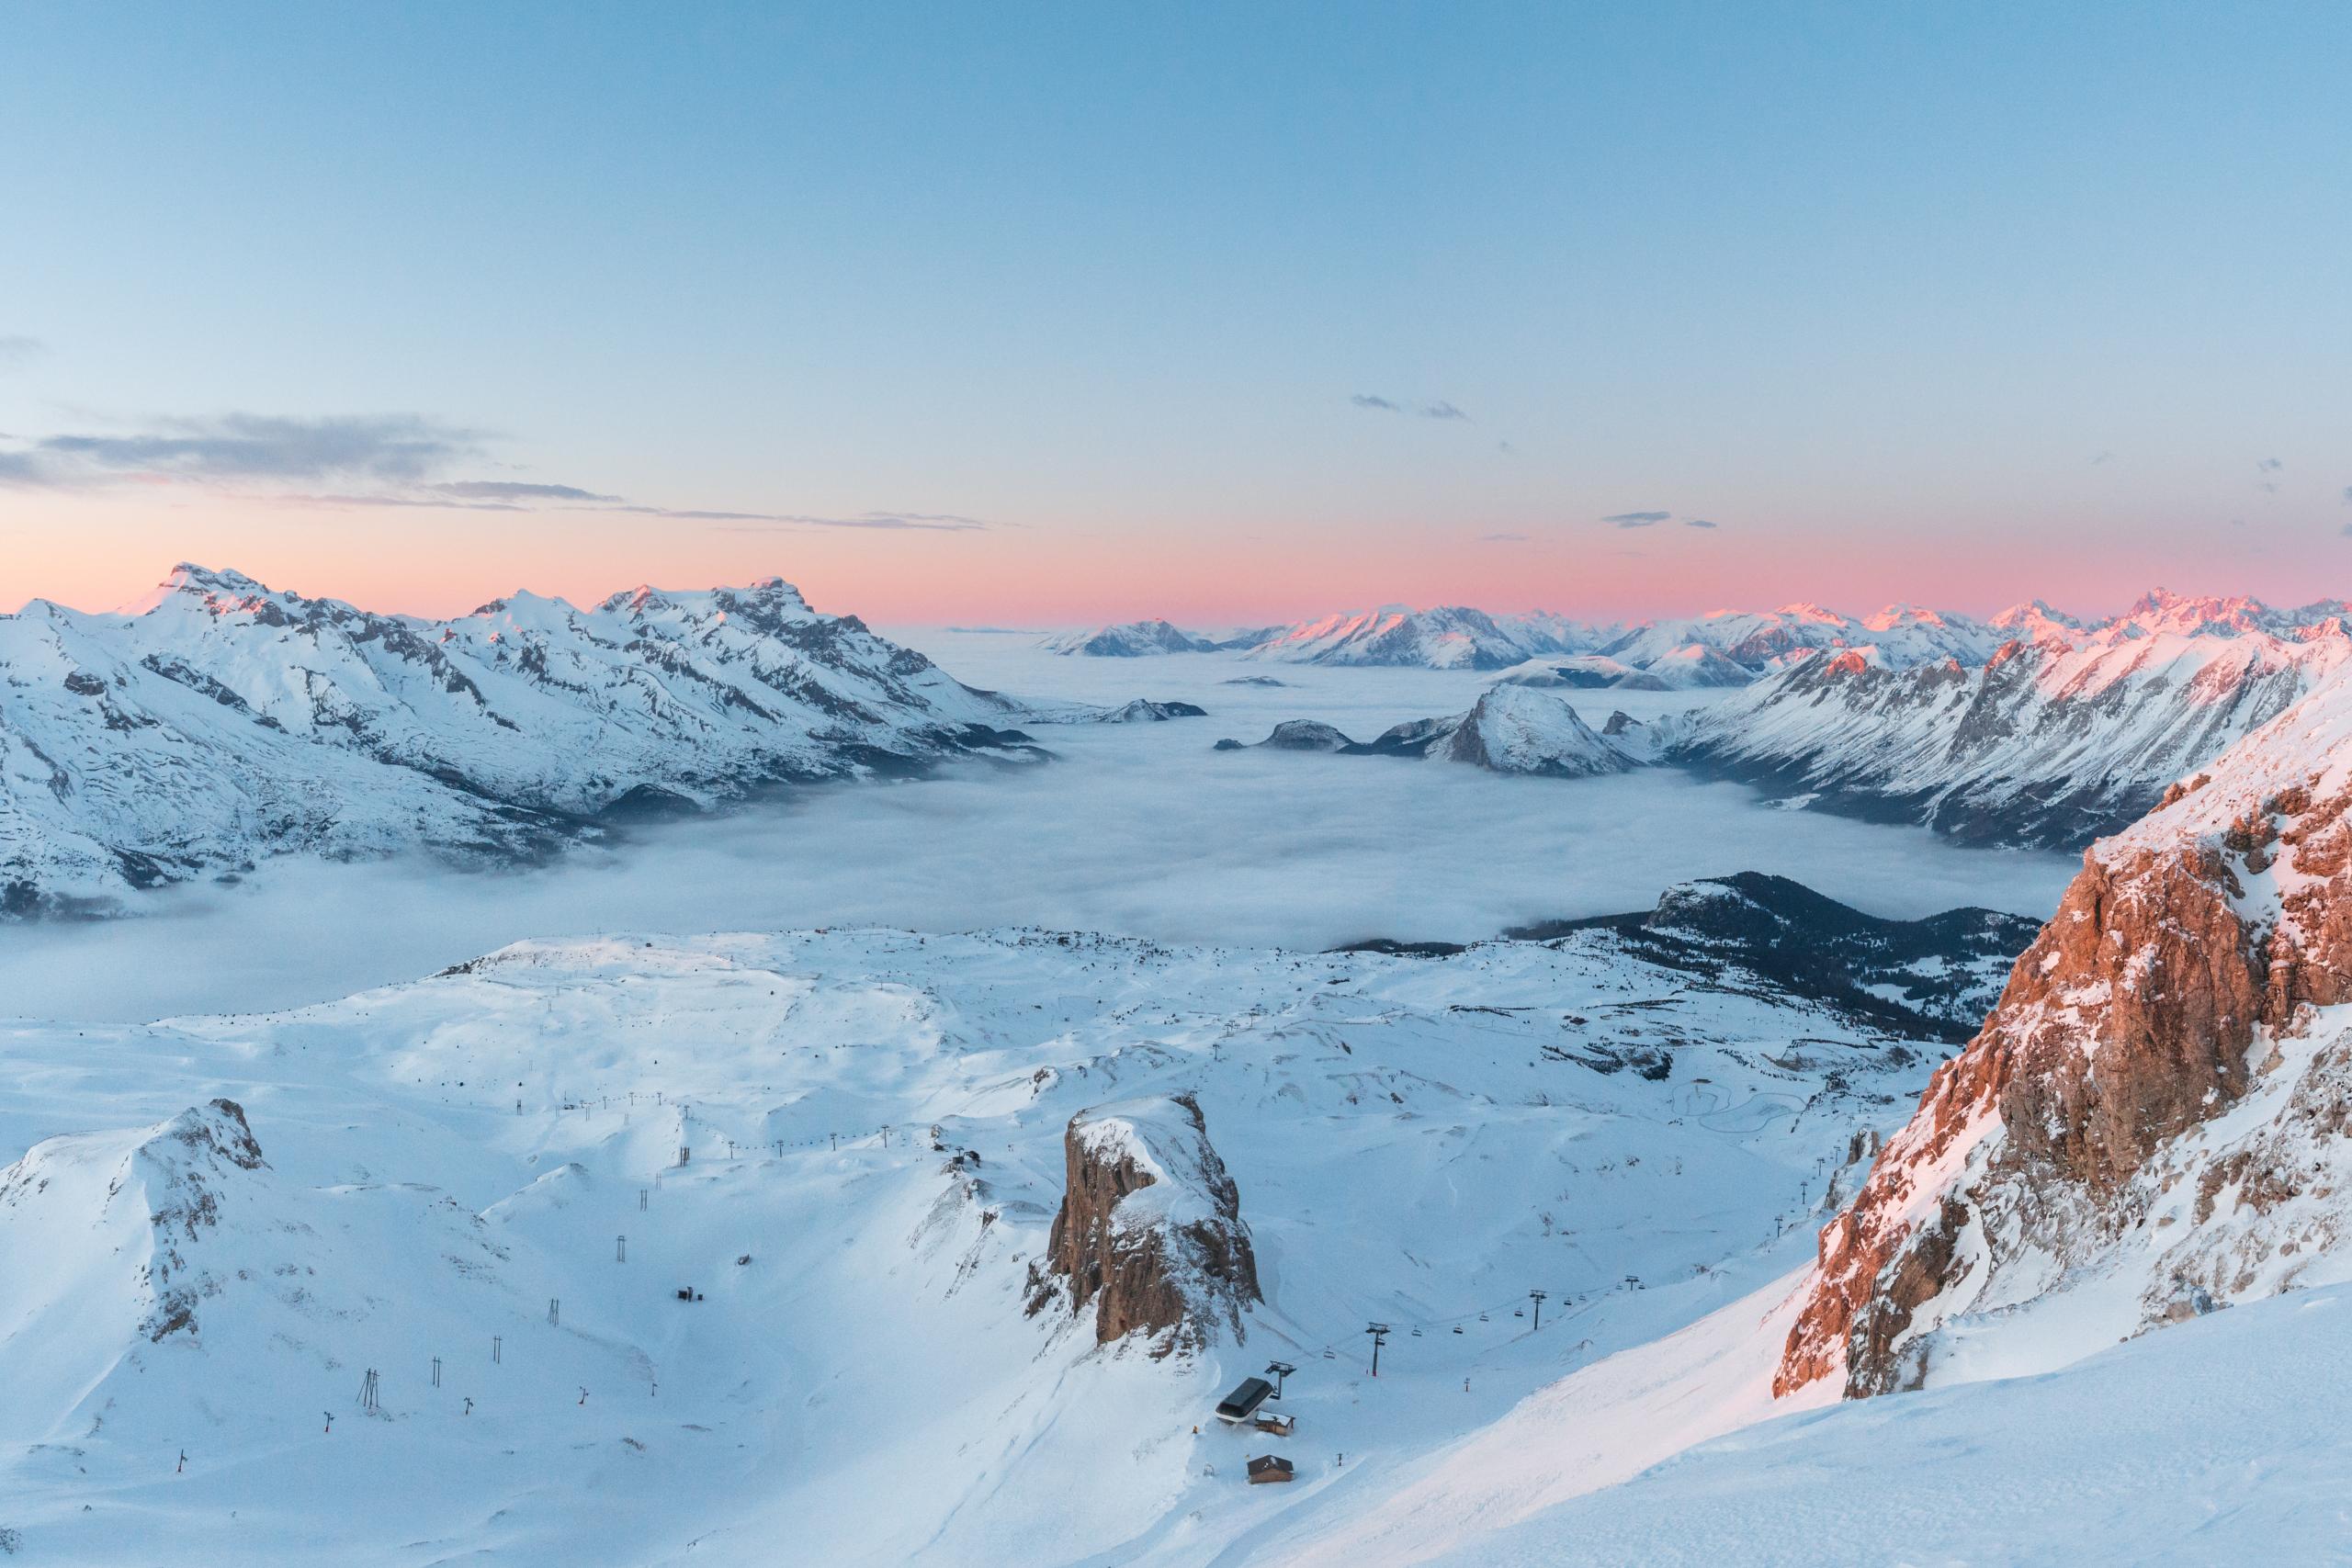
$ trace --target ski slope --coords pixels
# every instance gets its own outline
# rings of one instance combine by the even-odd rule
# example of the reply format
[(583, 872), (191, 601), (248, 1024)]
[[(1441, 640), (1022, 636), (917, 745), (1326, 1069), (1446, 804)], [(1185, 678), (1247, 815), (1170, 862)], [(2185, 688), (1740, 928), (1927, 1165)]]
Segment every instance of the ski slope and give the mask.
[[(1825, 1011), (1632, 961), (1604, 932), (1429, 958), (1174, 947), (1035, 931), (951, 937), (850, 931), (520, 944), (437, 976), (288, 1013), (181, 1018), (137, 1027), (21, 1026), (0, 1038), (0, 1524), (40, 1563), (902, 1562), (1196, 1562), (1278, 1555), (1286, 1528), (1356, 1508), (1561, 1377), (1750, 1296), (1801, 1262), (1825, 1200), (1860, 1176), (1850, 1157), (1905, 1115), (1933, 1057)], [(1063, 1127), (1081, 1109), (1170, 1091), (1196, 1095), (1250, 1230), (1266, 1302), (1198, 1354), (1155, 1358), (1136, 1340), (1097, 1348), (1091, 1319), (1023, 1313), (1023, 1281), (1060, 1197)], [(1297, 1365), (1283, 1400), (1299, 1430), (1278, 1441), (1209, 1420), (1216, 1397), (1274, 1358)], [(1245, 1486), (1244, 1460), (1273, 1447), (1299, 1467), (1290, 1486)], [(1393, 1325), (1375, 1380), (1363, 1329)], [(1541, 1333), (1518, 1312), (1548, 1290)]]

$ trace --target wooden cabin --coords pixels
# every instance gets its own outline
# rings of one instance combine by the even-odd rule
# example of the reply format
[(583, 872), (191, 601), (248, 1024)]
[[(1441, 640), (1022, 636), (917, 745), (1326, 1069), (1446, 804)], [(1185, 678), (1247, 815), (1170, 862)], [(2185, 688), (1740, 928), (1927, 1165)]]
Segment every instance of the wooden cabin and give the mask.
[(1273, 1483), (1285, 1483), (1295, 1480), (1295, 1469), (1291, 1461), (1279, 1456), (1269, 1455), (1249, 1460), (1248, 1464), (1248, 1481), (1250, 1484)]
[(1255, 1415), (1254, 1423), (1258, 1431), (1286, 1437), (1295, 1434), (1295, 1418), (1288, 1413), (1280, 1410), (1261, 1408)]
[(1238, 1425), (1250, 1420), (1273, 1391), (1273, 1385), (1262, 1378), (1251, 1377), (1243, 1381), (1216, 1406), (1216, 1415), (1226, 1422)]

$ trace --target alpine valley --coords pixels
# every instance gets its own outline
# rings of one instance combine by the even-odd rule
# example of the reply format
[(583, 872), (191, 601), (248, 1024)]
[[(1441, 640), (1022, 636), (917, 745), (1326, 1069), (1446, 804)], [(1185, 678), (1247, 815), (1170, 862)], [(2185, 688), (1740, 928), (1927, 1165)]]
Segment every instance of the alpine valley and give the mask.
[[(1340, 945), (1183, 940), (954, 915), (912, 924), (534, 933), (331, 1000), (113, 1021), (28, 1015), (0, 1031), (0, 1258), (1, 1464), (0, 1544), (29, 1562), (1410, 1563), (1710, 1562), (2089, 1560), (2310, 1559), (2337, 1539), (2352, 1451), (2333, 1434), (2352, 1327), (2345, 1066), (2352, 1057), (2352, 685), (2337, 613), (2154, 595), (2116, 619), (1763, 616), (1691, 659), (1736, 664), (1740, 683), (1614, 681), (1588, 723), (1593, 660), (1643, 671), (1695, 646), (1690, 626), (1616, 633), (1614, 652), (1503, 649), (1441, 669), (1311, 657), (1273, 679), (1265, 640), (1093, 664), (996, 633), (879, 635), (785, 586), (618, 594), (587, 610), (522, 593), (444, 622), (381, 615), (183, 567), (148, 602), (106, 615), (38, 604), (3, 623), (12, 931), (51, 933), (61, 914), (140, 912), (156, 883), (217, 884), (219, 915), (274, 897), (256, 867), (424, 852), (479, 895), (645, 835), (710, 833), (786, 799), (949, 801), (1115, 766), (1244, 810), (1374, 787), (1407, 824), (1476, 799), (1530, 823), (1614, 790), (1601, 832), (1675, 833), (1677, 800), (1786, 825), (1842, 812), (1855, 854), (2041, 866), (2019, 844), (2087, 849), (2065, 893), (1891, 909), (1736, 863), (1600, 906), (1574, 852), (1554, 860), (1550, 905), (1472, 940), (1396, 923)], [(2063, 1472), (2093, 1478), (2066, 1507), (1973, 1506)], [(920, 643), (1008, 688), (1080, 687), (1075, 697), (1015, 697), (951, 678)], [(1756, 624), (1844, 639), (1763, 649)], [(1215, 741), (1204, 712), (1266, 739)]]

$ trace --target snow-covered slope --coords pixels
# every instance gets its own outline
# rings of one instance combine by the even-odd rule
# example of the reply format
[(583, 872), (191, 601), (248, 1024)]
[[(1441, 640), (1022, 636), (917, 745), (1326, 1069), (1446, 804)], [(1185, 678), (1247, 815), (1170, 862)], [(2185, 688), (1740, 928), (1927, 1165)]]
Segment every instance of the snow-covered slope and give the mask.
[[(1888, 1562), (2165, 1564), (2181, 1568), (2256, 1562), (2312, 1563), (2340, 1560), (2347, 1534), (2342, 1498), (2352, 1489), (2352, 1445), (2344, 1441), (2342, 1414), (2352, 1386), (2352, 1292), (2337, 1286), (2256, 1305), (2114, 1348), (2049, 1376), (1960, 1385), (1900, 1400), (1849, 1404), (1769, 1422), (1690, 1450), (1618, 1486), (1594, 1487), (1507, 1530), (1456, 1535), (1436, 1560), (1463, 1568), (1616, 1568), (1636, 1562), (1680, 1568), (1883, 1568)], [(1592, 1429), (1566, 1424), (1528, 1437), (1518, 1456), (1498, 1448), (1485, 1456), (1532, 1484), (1533, 1454), (1553, 1458), (1555, 1474), (1577, 1468), (1561, 1446)]]
[[(138, 1028), (21, 1027), (0, 1035), (0, 1521), (28, 1562), (1197, 1562), (1258, 1552), (1287, 1519), (1329, 1520), (1569, 1370), (1677, 1328), (1785, 1273), (1825, 1189), (1917, 1090), (1927, 1055), (1838, 1011), (1633, 961), (1602, 936), (1483, 946), (1444, 960), (1170, 947), (1044, 931), (946, 938), (847, 929), (817, 934), (525, 943), (428, 979), (286, 1015), (182, 1019)], [(1246, 1224), (1262, 1300), (1239, 1303), (1245, 1329), (1160, 1359), (1146, 1334), (1099, 1341), (1094, 1314), (1024, 1311), (1068, 1180), (1072, 1134), (1110, 1168), (1151, 1169), (1170, 1218)], [(1211, 1419), (1217, 1397), (1275, 1358), (1295, 1365), (1280, 1404), (1297, 1428), (1280, 1439)], [(1273, 1449), (1298, 1466), (1289, 1487), (1246, 1486), (1243, 1459)], [(1376, 1380), (1368, 1374), (1366, 1321), (1392, 1325)], [(1196, 1105), (1218, 1158), (1172, 1111)]]
[(616, 818), (707, 807), (776, 783), (902, 772), (962, 753), (1032, 759), (1041, 753), (1011, 726), (1106, 717), (1083, 705), (1035, 705), (961, 685), (920, 654), (874, 635), (854, 617), (818, 615), (783, 581), (686, 594), (637, 589), (586, 609), (524, 593), (442, 623), (372, 614), (341, 603), (273, 591), (236, 573), (182, 566), (141, 606), (93, 615), (39, 601), (0, 622), (0, 913), (18, 915), (99, 906), (128, 889), (246, 867), (275, 852), (368, 857), (420, 845), (459, 859), (539, 854)]
[[(1356, 742), (1331, 726), (1313, 721), (1288, 721), (1277, 727), (1259, 747), (1352, 755), (1413, 757), (1467, 763), (1502, 773), (1572, 778), (1623, 772), (1640, 764), (1633, 757), (1589, 728), (1573, 706), (1553, 690), (1503, 682), (1488, 688), (1468, 712), (1446, 717), (1405, 721), (1368, 742)], [(1242, 742), (1228, 739), (1216, 742), (1219, 750), (1244, 750)]]
[(1921, 821), (1966, 840), (2074, 848), (2146, 812), (2168, 781), (2203, 763), (2345, 666), (2352, 642), (2332, 613), (2281, 632), (2241, 601), (2202, 605), (2153, 598), (2125, 620), (2084, 633), (2042, 619), (2036, 642), (2011, 641), (1981, 666), (1951, 661), (1902, 669), (1859, 651), (1810, 656), (1717, 705), (1670, 724), (1661, 740), (1667, 759), (1801, 796), (1807, 805), (1880, 819)]

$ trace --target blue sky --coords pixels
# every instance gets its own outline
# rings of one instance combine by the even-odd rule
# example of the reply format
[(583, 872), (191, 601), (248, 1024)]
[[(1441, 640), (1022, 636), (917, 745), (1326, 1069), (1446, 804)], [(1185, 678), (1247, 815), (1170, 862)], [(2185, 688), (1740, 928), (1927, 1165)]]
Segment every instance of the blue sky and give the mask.
[[(567, 590), (785, 570), (831, 599), (887, 615), (1275, 615), (1396, 597), (1642, 613), (1766, 599), (2114, 602), (2151, 581), (2293, 597), (2343, 587), (2352, 363), (2352, 9), (2337, 6), (17, 6), (0, 20), (12, 228), (0, 252), (0, 425), (20, 457), (47, 441), (213, 432), (234, 413), (293, 422), (413, 417), (454, 449), (431, 483), (560, 483), (657, 511), (469, 513), (318, 502), (386, 479), (360, 468), (224, 475), (188, 457), (163, 476), (46, 466), (0, 501), (0, 597), (121, 598), (183, 554), (337, 592), (449, 609), (524, 581)], [(973, 519), (980, 528), (835, 526), (880, 517)]]

